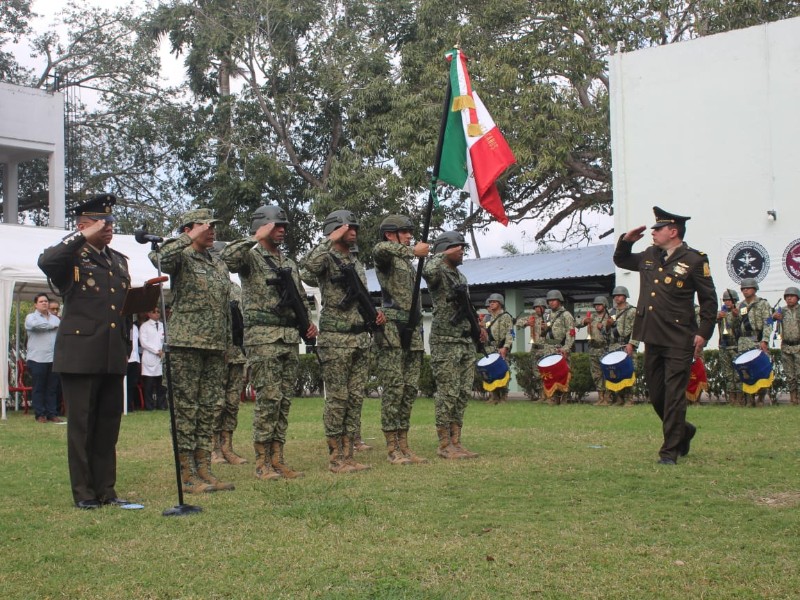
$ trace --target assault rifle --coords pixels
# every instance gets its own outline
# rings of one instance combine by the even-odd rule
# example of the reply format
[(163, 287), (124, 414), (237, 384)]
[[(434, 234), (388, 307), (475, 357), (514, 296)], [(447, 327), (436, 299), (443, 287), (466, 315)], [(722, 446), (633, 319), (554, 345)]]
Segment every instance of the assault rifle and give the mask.
[(453, 294), (447, 299), (457, 304), (458, 310), (450, 320), (450, 324), (454, 326), (466, 318), (470, 328), (470, 335), (478, 351), (486, 356), (488, 356), (481, 338), (481, 333), (482, 329), (478, 321), (477, 315), (468, 295), (468, 289), (466, 285), (462, 284), (458, 284), (453, 287)]
[(338, 305), (339, 309), (346, 309), (355, 302), (359, 313), (363, 319), (366, 330), (372, 335), (379, 333), (390, 348), (391, 344), (385, 334), (383, 326), (377, 324), (378, 312), (367, 290), (358, 274), (354, 263), (339, 264), (340, 275), (330, 280), (343, 284), (345, 295)]
[(316, 344), (316, 338), (308, 338), (307, 333), (311, 323), (308, 317), (307, 307), (304, 297), (299, 293), (293, 277), (291, 267), (280, 267), (269, 265), (276, 275), (276, 278), (267, 280), (267, 283), (276, 285), (280, 293), (280, 299), (275, 308), (276, 311), (282, 309), (288, 308), (292, 310), (295, 316), (296, 326), (301, 337), (308, 346), (314, 347)]

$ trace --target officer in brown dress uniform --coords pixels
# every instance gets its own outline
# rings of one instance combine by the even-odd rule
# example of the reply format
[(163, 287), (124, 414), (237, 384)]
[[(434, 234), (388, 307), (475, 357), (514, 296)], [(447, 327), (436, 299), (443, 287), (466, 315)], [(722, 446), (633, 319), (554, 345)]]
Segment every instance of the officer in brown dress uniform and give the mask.
[[(645, 226), (637, 227), (620, 237), (614, 255), (614, 264), (621, 268), (640, 272), (640, 293), (632, 337), (645, 343), (645, 374), (652, 404), (662, 421), (664, 441), (659, 453), (661, 464), (675, 465), (679, 456), (688, 454), (691, 440), (697, 429), (685, 419), (687, 406), (685, 392), (689, 379), (693, 357), (699, 355), (712, 334), (716, 316), (716, 293), (706, 255), (689, 247), (683, 242), (685, 223), (690, 217), (675, 215), (654, 206), (656, 223), (652, 226), (653, 245), (639, 253), (632, 253), (632, 245), (643, 237)], [(695, 316), (694, 303), (696, 293), (699, 305), (699, 324)], [(633, 347), (629, 344), (625, 350), (632, 355)]]
[(126, 256), (108, 247), (112, 239), (114, 218), (110, 212), (117, 199), (112, 194), (101, 194), (74, 208), (78, 229), (52, 247), (45, 249), (39, 258), (38, 265), (58, 290), (64, 301), (62, 320), (56, 338), (54, 360), (54, 370), (60, 373), (64, 400), (68, 411), (68, 462), (73, 498), (77, 508), (94, 509), (104, 504), (123, 505), (126, 501), (118, 498), (115, 490), (116, 476), (116, 449), (124, 400), (123, 381), (127, 368), (130, 324), (121, 313), (130, 280)]

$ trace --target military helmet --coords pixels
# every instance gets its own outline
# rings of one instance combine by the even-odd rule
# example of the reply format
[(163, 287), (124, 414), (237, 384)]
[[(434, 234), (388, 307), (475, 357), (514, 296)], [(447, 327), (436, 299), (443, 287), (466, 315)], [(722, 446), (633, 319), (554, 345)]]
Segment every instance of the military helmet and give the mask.
[(455, 231), (445, 231), (435, 238), (433, 245), (433, 253), (439, 253), (444, 251), (451, 247), (458, 246), (465, 246), (467, 245), (463, 234)]
[(542, 306), (540, 307), (546, 308), (547, 306), (545, 298), (539, 297), (538, 297), (534, 299), (533, 303), (533, 307)]
[(753, 288), (757, 291), (759, 288), (758, 283), (755, 278), (745, 278), (741, 280), (740, 289), (749, 288)]
[(602, 305), (606, 307), (608, 307), (608, 301), (606, 297), (604, 296), (596, 296), (593, 301), (593, 305)]
[(262, 226), (269, 223), (273, 223), (280, 225), (288, 226), (289, 224), (285, 211), (277, 205), (263, 205), (256, 209), (252, 215), (249, 233), (252, 235)]
[(626, 298), (630, 297), (629, 291), (628, 291), (627, 287), (623, 286), (616, 286), (612, 291), (612, 296), (620, 295), (624, 295)]
[(327, 236), (336, 229), (345, 224), (349, 225), (351, 227), (359, 227), (359, 224), (356, 219), (354, 214), (348, 210), (337, 210), (330, 213), (323, 222), (323, 235)]
[(562, 302), (564, 302), (564, 300), (563, 296), (559, 290), (551, 290), (547, 293), (546, 298), (548, 301), (553, 300), (558, 300)]
[(504, 298), (501, 294), (496, 293), (490, 294), (486, 300), (486, 306), (488, 307), (490, 302), (495, 301), (499, 302), (500, 304), (504, 306)]
[(783, 295), (785, 297), (784, 298), (789, 295), (793, 295), (798, 297), (799, 299), (800, 297), (800, 291), (797, 287), (791, 286), (787, 287)]
[(414, 225), (409, 217), (402, 215), (389, 215), (381, 222), (379, 230), (380, 236), (382, 239), (385, 233), (404, 231), (414, 231)]
[(723, 301), (728, 300), (730, 300), (736, 302), (739, 300), (739, 297), (735, 290), (726, 289), (723, 293), (722, 297)]

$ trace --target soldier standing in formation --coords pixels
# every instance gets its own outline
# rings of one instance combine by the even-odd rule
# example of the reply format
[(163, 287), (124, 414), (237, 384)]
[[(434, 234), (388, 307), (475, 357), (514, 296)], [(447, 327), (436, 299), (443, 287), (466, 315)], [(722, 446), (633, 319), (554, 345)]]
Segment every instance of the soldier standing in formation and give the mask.
[[(403, 215), (390, 215), (382, 221), (379, 231), (381, 240), (373, 249), (373, 257), (382, 295), (382, 309), (387, 321), (384, 333), (373, 340), (376, 371), (383, 390), (381, 408), (381, 425), (386, 441), (389, 463), (397, 465), (428, 462), (417, 455), (408, 447), (408, 435), (412, 408), (417, 395), (424, 350), (421, 321), (418, 314), (414, 320), (411, 314), (415, 276), (412, 259), (416, 257), (426, 257), (429, 253), (429, 244), (421, 241), (411, 247), (414, 227), (410, 219)], [(401, 331), (411, 335), (409, 349), (402, 348)], [(409, 327), (414, 329), (409, 332), (405, 331)]]
[[(322, 308), (320, 313), (318, 354), (321, 360), (326, 393), (323, 419), (329, 454), (329, 470), (334, 473), (346, 473), (370, 468), (353, 460), (354, 437), (358, 429), (368, 375), (370, 337), (356, 303), (343, 304), (349, 290), (345, 286), (341, 268), (352, 265), (362, 282), (366, 285), (366, 277), (363, 265), (351, 253), (350, 248), (356, 244), (359, 224), (350, 210), (336, 210), (329, 214), (323, 222), (324, 240), (311, 251), (304, 261), (302, 277), (307, 283), (318, 285), (322, 296)], [(385, 315), (379, 311), (376, 324), (381, 327), (385, 322)]]
[(425, 264), (423, 272), (433, 304), (433, 317), (430, 338), (432, 371), (437, 384), (435, 396), (435, 421), (439, 443), (437, 455), (446, 459), (476, 458), (478, 454), (470, 451), (460, 443), (464, 415), (472, 389), (474, 378), (475, 348), (470, 336), (470, 324), (463, 312), (463, 307), (456, 304), (454, 291), (457, 286), (467, 286), (467, 280), (457, 267), (463, 263), (465, 243), (463, 235), (454, 231), (447, 231), (437, 236), (432, 245), (434, 256)]
[[(215, 225), (223, 221), (215, 219), (211, 209), (194, 209), (182, 216), (179, 236), (165, 241), (160, 251), (162, 271), (171, 275), (171, 289), (173, 293), (172, 313), (169, 319), (169, 346), (181, 480), (184, 492), (197, 493), (234, 489), (233, 484), (221, 481), (211, 472), (211, 458), (214, 412), (217, 400), (223, 396), (226, 370), (225, 357), (231, 339), (230, 286), (229, 271), (223, 262), (210, 252), (215, 240)], [(158, 254), (153, 251), (148, 254), (152, 263), (158, 266)]]
[[(486, 303), (489, 313), (483, 324), (487, 334), (486, 352), (491, 353), (497, 352), (505, 360), (512, 348), (514, 339), (512, 335), (514, 323), (511, 315), (505, 311), (504, 298), (501, 294), (493, 293), (487, 298)], [(493, 389), (487, 402), (491, 404), (497, 404), (508, 401), (508, 386)]]
[(738, 353), (738, 340), (740, 336), (741, 323), (738, 308), (736, 304), (739, 300), (738, 294), (733, 290), (726, 289), (723, 293), (721, 310), (717, 313), (717, 325), (719, 337), (718, 346), (718, 363), (727, 402), (732, 405), (741, 405), (743, 395), (741, 386), (742, 384), (734, 367), (734, 360)]
[(607, 299), (603, 296), (598, 296), (593, 300), (594, 314), (585, 316), (580, 325), (588, 327), (587, 339), (589, 347), (590, 363), (590, 371), (592, 379), (598, 394), (598, 400), (595, 406), (608, 406), (610, 394), (606, 389), (605, 382), (600, 362), (601, 358), (608, 352), (611, 339), (611, 328), (613, 324), (607, 312)]
[[(240, 285), (230, 281), (231, 299), (230, 304), (232, 331), (225, 354), (226, 374), (223, 385), (225, 394), (216, 401), (214, 413), (212, 464), (227, 463), (234, 465), (247, 464), (247, 460), (236, 453), (233, 447), (233, 435), (238, 425), (238, 415), (245, 379), (244, 375), (246, 358), (243, 349), (243, 327), (241, 310), (242, 294)], [(218, 243), (224, 248), (224, 242), (215, 242), (215, 247)]]
[(304, 475), (285, 464), (284, 453), (290, 408), (299, 369), (299, 345), (301, 338), (297, 328), (296, 308), (303, 310), (310, 325), (305, 333), (307, 340), (317, 337), (317, 328), (310, 320), (305, 300), (301, 308), (281, 304), (284, 292), (278, 284), (278, 270), (288, 268), (298, 292), (303, 290), (296, 263), (280, 251), (289, 223), (285, 213), (279, 206), (266, 205), (258, 208), (252, 216), (249, 236), (230, 243), (223, 252), (222, 257), (229, 269), (239, 274), (243, 287), (243, 315), (245, 332), (244, 336), (249, 377), (256, 394), (253, 422), (253, 444), (256, 458), (255, 475), (259, 480), (292, 479)]
[[(686, 393), (693, 357), (699, 356), (713, 331), (716, 313), (716, 294), (706, 255), (687, 246), (683, 241), (687, 217), (674, 215), (654, 206), (655, 223), (652, 227), (653, 245), (639, 253), (632, 253), (632, 244), (643, 238), (644, 226), (633, 229), (620, 237), (615, 250), (614, 262), (617, 267), (640, 272), (640, 298), (632, 337), (645, 343), (645, 370), (651, 402), (661, 421), (664, 440), (659, 452), (659, 464), (676, 465), (678, 457), (689, 454), (690, 443), (697, 429), (685, 419), (687, 406)], [(694, 308), (695, 293), (700, 305), (700, 327), (696, 321)]]
[(530, 328), (530, 350), (532, 361), (531, 377), (532, 379), (532, 389), (533, 395), (531, 400), (536, 401), (542, 398), (543, 392), (541, 375), (537, 367), (538, 361), (545, 356), (545, 345), (544, 343), (545, 331), (544, 325), (545, 321), (544, 316), (547, 306), (545, 298), (534, 298), (533, 307), (533, 313), (529, 315), (523, 315), (518, 318), (516, 325), (518, 329)]
[(76, 207), (77, 231), (70, 234), (59, 243), (44, 250), (37, 261), (39, 267), (59, 291), (64, 300), (64, 312), (55, 343), (53, 370), (60, 373), (64, 400), (68, 411), (67, 438), (70, 481), (75, 506), (80, 509), (96, 509), (103, 505), (122, 505), (128, 503), (116, 496), (116, 450), (124, 401), (123, 380), (126, 373), (129, 348), (128, 334), (131, 324), (121, 313), (130, 278), (126, 257), (109, 247), (113, 234), (114, 216), (110, 213), (117, 199), (111, 194), (101, 194)]
[[(544, 323), (545, 333), (544, 337), (545, 355), (559, 353), (569, 365), (570, 353), (575, 343), (575, 323), (573, 315), (563, 307), (564, 298), (559, 290), (550, 290), (545, 297), (550, 310)], [(568, 398), (568, 392), (557, 392), (547, 400), (548, 404), (560, 404)]]
[[(759, 288), (758, 283), (755, 278), (744, 278), (740, 283), (743, 299), (738, 306), (740, 322), (740, 335), (738, 339), (738, 353), (758, 348), (764, 352), (769, 353), (768, 341), (771, 331), (766, 321), (772, 316), (772, 310), (768, 301), (755, 295)], [(748, 406), (763, 406), (766, 391), (764, 387), (755, 394), (744, 394), (744, 404)]]
[[(609, 314), (613, 322), (611, 330), (611, 339), (610, 350), (625, 350), (631, 357), (638, 347), (639, 342), (633, 339), (632, 335), (636, 312), (635, 307), (628, 304), (629, 292), (625, 286), (616, 286), (611, 293), (614, 305)], [(617, 399), (615, 403), (633, 407), (634, 403), (633, 385), (613, 393)], [(626, 348), (630, 345), (630, 351)]]
[(785, 289), (784, 296), (787, 306), (775, 312), (772, 317), (780, 324), (782, 337), (781, 346), (781, 360), (785, 379), (790, 395), (790, 402), (794, 405), (800, 404), (800, 377), (800, 308), (798, 308), (798, 299), (800, 291), (797, 287), (792, 286)]

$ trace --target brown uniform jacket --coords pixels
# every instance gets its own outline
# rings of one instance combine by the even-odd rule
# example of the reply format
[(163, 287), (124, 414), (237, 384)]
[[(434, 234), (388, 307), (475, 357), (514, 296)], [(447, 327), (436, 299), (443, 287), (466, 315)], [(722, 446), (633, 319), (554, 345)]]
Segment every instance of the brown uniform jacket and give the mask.
[(38, 260), (38, 265), (58, 289), (64, 300), (62, 319), (56, 338), (53, 370), (57, 372), (77, 374), (125, 374), (129, 355), (128, 332), (130, 328), (121, 312), (130, 281), (126, 256), (108, 247), (111, 263), (88, 245), (82, 232), (74, 232), (55, 245), (44, 250)]
[[(715, 287), (710, 272), (706, 255), (683, 244), (675, 249), (662, 266), (661, 259), (661, 250), (653, 245), (638, 253), (632, 253), (633, 243), (624, 241), (620, 236), (614, 255), (614, 262), (617, 267), (640, 272), (640, 291), (632, 337), (647, 344), (684, 348), (693, 346), (695, 333), (708, 340), (713, 332), (717, 312)], [(695, 316), (694, 303), (696, 293), (700, 307), (699, 324)]]

